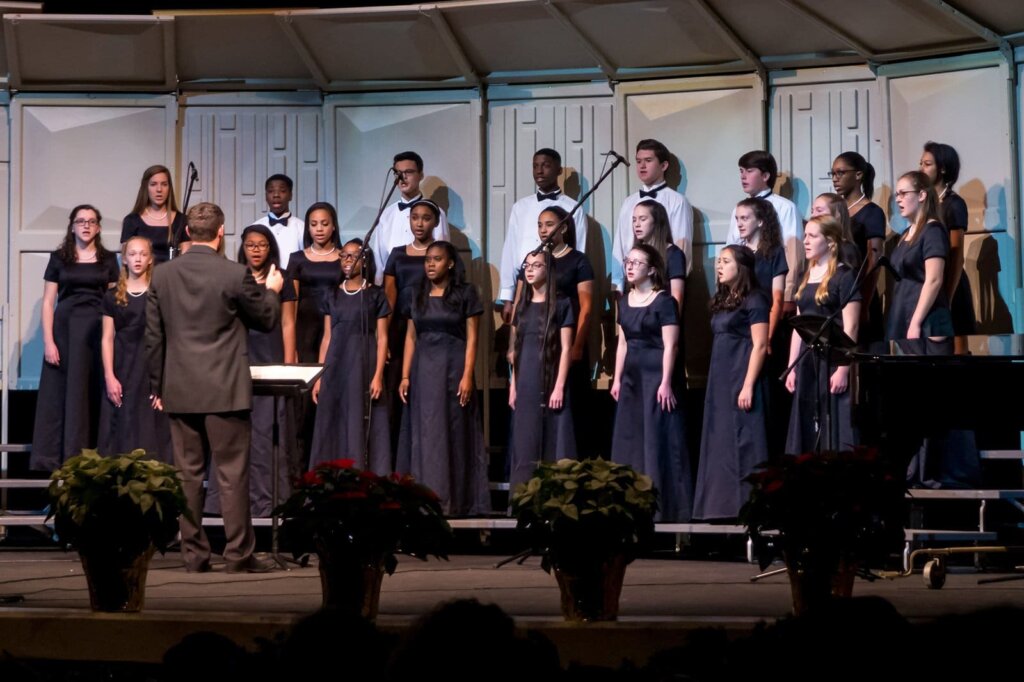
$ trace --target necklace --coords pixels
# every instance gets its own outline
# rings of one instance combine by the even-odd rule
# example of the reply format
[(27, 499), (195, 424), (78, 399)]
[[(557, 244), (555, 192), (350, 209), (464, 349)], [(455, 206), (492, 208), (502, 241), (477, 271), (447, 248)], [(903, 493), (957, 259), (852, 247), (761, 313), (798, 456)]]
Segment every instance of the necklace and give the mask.
[(143, 290), (138, 292), (134, 292), (129, 290), (127, 290), (128, 295), (129, 295), (136, 298), (140, 297), (146, 294), (148, 290)]
[(315, 244), (310, 244), (309, 248), (312, 253), (316, 255), (325, 256), (333, 254), (336, 250), (337, 246), (333, 246), (329, 251), (317, 251)]
[(152, 217), (158, 220), (165, 220), (168, 214), (167, 208), (162, 215), (158, 215), (151, 207), (147, 207), (146, 212)]
[(365, 288), (366, 284), (365, 279), (355, 291), (348, 291), (347, 285), (349, 280), (344, 281), (341, 287), (344, 293), (350, 296), (353, 296), (357, 294)]
[(943, 190), (941, 194), (939, 194), (939, 201), (941, 202), (949, 191), (949, 186), (946, 186)]
[[(643, 305), (650, 301), (657, 292), (657, 291), (652, 289), (644, 299), (639, 301), (634, 301), (634, 307), (638, 307)], [(637, 294), (637, 290), (633, 290), (630, 294)]]
[(558, 258), (565, 254), (570, 248), (568, 244), (564, 244), (561, 250), (552, 253), (553, 258)]
[(862, 202), (866, 199), (866, 195), (862, 194), (860, 198), (856, 201), (851, 204), (848, 203), (847, 207), (848, 211), (852, 209)]
[(425, 252), (429, 247), (429, 243), (427, 246), (421, 247), (416, 246), (415, 242), (408, 244), (409, 247), (415, 251)]

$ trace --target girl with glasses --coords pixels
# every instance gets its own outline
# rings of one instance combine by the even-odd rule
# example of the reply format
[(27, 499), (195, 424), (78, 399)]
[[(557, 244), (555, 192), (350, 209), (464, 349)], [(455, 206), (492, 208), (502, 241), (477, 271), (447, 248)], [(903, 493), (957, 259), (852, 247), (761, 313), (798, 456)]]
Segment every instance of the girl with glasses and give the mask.
[(650, 477), (661, 493), (659, 519), (668, 522), (684, 522), (690, 520), (693, 486), (686, 443), (684, 415), (673, 385), (673, 377), (679, 341), (679, 320), (676, 302), (665, 289), (664, 264), (658, 251), (647, 244), (636, 244), (623, 261), (627, 293), (618, 302), (618, 340), (614, 379), (610, 394), (617, 402), (611, 452), (614, 461), (631, 466)]
[[(390, 431), (385, 392), (385, 363), (387, 358), (390, 305), (383, 291), (373, 284), (375, 260), (371, 250), (362, 251), (362, 240), (353, 239), (343, 246), (340, 259), (343, 281), (324, 300), (324, 332), (320, 355), (325, 371), (314, 387), (313, 398), (318, 407), (313, 434), (310, 468), (342, 456), (356, 459), (360, 466), (384, 475), (392, 470)], [(365, 420), (369, 406), (369, 433)]]
[(527, 254), (522, 271), (527, 290), (521, 292), (514, 316), (511, 342), (513, 371), (509, 391), (509, 405), (512, 410), (510, 460), (510, 482), (513, 488), (529, 479), (538, 461), (576, 457), (576, 442), (567, 384), (574, 325), (573, 311), (568, 299), (556, 295), (554, 260), (548, 250)]
[(78, 205), (71, 211), (65, 237), (59, 248), (51, 254), (45, 271), (41, 321), (44, 350), (29, 468), (39, 471), (51, 471), (59, 467), (66, 458), (80, 454), (82, 449), (96, 447), (100, 407), (103, 397), (102, 366), (100, 357), (102, 304), (104, 293), (118, 282), (119, 276), (116, 256), (104, 248), (101, 239), (101, 214), (92, 205)]

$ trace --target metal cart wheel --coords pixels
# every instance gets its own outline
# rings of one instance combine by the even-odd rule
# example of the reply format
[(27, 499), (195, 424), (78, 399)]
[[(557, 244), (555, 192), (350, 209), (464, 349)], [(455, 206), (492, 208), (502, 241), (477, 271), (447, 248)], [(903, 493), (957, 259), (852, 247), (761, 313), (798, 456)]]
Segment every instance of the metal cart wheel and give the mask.
[(946, 566), (944, 560), (938, 556), (930, 560), (924, 565), (923, 572), (923, 579), (926, 587), (930, 589), (940, 589), (944, 586), (946, 579)]

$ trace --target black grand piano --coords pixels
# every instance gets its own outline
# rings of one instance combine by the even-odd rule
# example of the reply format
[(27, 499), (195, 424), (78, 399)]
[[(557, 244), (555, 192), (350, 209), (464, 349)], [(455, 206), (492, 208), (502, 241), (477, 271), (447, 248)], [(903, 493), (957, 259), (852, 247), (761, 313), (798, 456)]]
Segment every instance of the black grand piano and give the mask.
[(1024, 335), (968, 336), (969, 355), (915, 355), (905, 342), (891, 342), (887, 353), (857, 353), (852, 357), (857, 369), (855, 373), (855, 416), (864, 444), (880, 446), (882, 450), (902, 455), (923, 437), (956, 429), (977, 431), (987, 442), (998, 441), (1014, 449), (1020, 449), (1019, 431), (1024, 430)]

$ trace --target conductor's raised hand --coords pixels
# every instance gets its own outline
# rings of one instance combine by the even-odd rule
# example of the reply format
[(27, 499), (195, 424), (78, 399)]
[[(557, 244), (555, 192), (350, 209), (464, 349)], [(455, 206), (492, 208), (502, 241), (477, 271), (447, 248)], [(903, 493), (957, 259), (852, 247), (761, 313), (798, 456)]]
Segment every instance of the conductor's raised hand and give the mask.
[(283, 276), (275, 265), (271, 264), (265, 280), (265, 284), (266, 288), (275, 292), (278, 293), (282, 290), (284, 282)]

